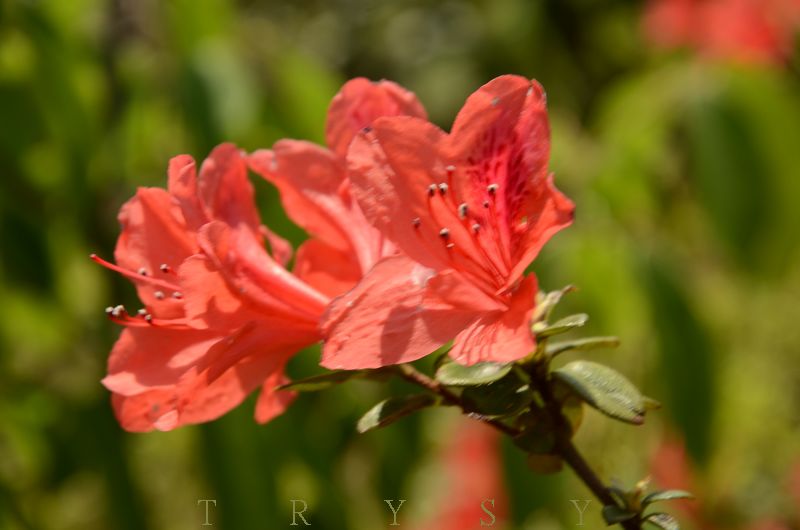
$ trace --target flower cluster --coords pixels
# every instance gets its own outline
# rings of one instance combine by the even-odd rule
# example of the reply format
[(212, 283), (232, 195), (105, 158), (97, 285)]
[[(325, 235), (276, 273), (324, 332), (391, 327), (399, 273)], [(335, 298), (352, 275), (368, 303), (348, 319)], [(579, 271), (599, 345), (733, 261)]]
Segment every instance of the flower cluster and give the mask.
[[(122, 426), (129, 431), (167, 430), (220, 417), (260, 386), (255, 418), (264, 423), (287, 408), (294, 393), (277, 388), (288, 381), (283, 371), (288, 358), (309, 345), (323, 341), (321, 366), (347, 370), (383, 367), (417, 360), (453, 340), (450, 356), (463, 366), (485, 361), (508, 362), (527, 357), (536, 347), (531, 326), (537, 292), (536, 276), (524, 273), (548, 239), (573, 221), (573, 204), (554, 187), (548, 168), (549, 131), (544, 91), (537, 82), (509, 74), (489, 82), (469, 97), (448, 134), (429, 122), (416, 96), (390, 81), (350, 80), (332, 100), (327, 119), (325, 147), (298, 140), (280, 140), (273, 147), (248, 154), (227, 143), (215, 148), (198, 170), (190, 156), (178, 156), (169, 163), (167, 188), (141, 188), (120, 210), (121, 233), (115, 249), (115, 265), (93, 255), (93, 259), (132, 280), (144, 307), (131, 313), (121, 306), (107, 308), (110, 319), (126, 327), (111, 352), (104, 384), (112, 393), (115, 412)], [(277, 186), (286, 214), (310, 235), (297, 251), (260, 222), (247, 169)]]

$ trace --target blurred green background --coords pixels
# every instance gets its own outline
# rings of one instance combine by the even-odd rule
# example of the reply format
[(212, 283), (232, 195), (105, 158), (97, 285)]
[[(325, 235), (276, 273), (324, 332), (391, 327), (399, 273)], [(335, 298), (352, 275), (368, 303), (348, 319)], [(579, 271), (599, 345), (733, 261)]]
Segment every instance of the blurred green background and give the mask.
[[(742, 528), (770, 516), (800, 526), (800, 512), (787, 495), (786, 476), (800, 449), (800, 76), (789, 68), (703, 61), (689, 52), (653, 52), (640, 32), (643, 3), (608, 0), (482, 0), (418, 1), (340, 0), (297, 2), (238, 0), (0, 0), (0, 489), (0, 529), (200, 529), (205, 516), (196, 499), (217, 499), (214, 526), (231, 530), (289, 527), (292, 498), (307, 499), (314, 528), (372, 530), (391, 522), (383, 499), (409, 499), (401, 514), (411, 518), (430, 501), (428, 490), (436, 453), (455, 414), (432, 410), (365, 437), (354, 434), (355, 420), (385, 393), (402, 390), (361, 383), (300, 397), (288, 413), (264, 427), (252, 422), (252, 400), (213, 424), (144, 435), (124, 434), (113, 418), (107, 393), (100, 384), (108, 351), (120, 330), (103, 316), (103, 307), (135, 299), (131, 285), (88, 260), (91, 251), (110, 258), (118, 231), (115, 212), (138, 186), (162, 186), (169, 157), (184, 152), (202, 159), (215, 144), (228, 139), (251, 151), (285, 136), (321, 141), (327, 104), (344, 80), (357, 75), (395, 80), (418, 94), (435, 122), (447, 128), (467, 94), (498, 74), (516, 73), (539, 79), (548, 91), (557, 185), (577, 203), (576, 225), (556, 237), (533, 266), (544, 289), (579, 286), (558, 311), (590, 312), (589, 333), (620, 335), (623, 347), (591, 354), (622, 371), (665, 407), (640, 428), (614, 423), (590, 411), (577, 441), (603, 476), (631, 483), (648, 474), (653, 453), (666, 433), (684, 438), (697, 474), (701, 510), (721, 528)], [(523, 455), (507, 443), (503, 449), (512, 528), (549, 530), (577, 524), (577, 512), (569, 500), (591, 498), (569, 471), (551, 477), (535, 477), (525, 469)], [(297, 244), (305, 236), (280, 213), (274, 190), (260, 180), (257, 185), (264, 222)], [(290, 365), (291, 375), (311, 374), (319, 355), (311, 350)], [(596, 501), (585, 512), (585, 528), (603, 528)]]

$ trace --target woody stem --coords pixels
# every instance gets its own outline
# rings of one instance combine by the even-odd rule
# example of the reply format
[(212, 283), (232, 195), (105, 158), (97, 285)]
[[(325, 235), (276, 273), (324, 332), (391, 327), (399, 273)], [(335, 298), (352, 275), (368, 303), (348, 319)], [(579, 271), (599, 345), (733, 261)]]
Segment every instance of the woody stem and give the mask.
[[(543, 399), (548, 413), (557, 427), (555, 435), (557, 452), (604, 506), (610, 505), (619, 506), (618, 502), (574, 445), (569, 434), (569, 426), (558, 405), (547, 382), (546, 376), (532, 370), (532, 380)], [(435, 380), (408, 364), (396, 365), (396, 373), (405, 380), (423, 388), (441, 397), (444, 402), (461, 408), (465, 413), (469, 413), (459, 396)], [(523, 431), (494, 419), (477, 417), (479, 420), (512, 437), (519, 435)], [(640, 525), (637, 520), (633, 519), (619, 523), (625, 530), (640, 530)]]

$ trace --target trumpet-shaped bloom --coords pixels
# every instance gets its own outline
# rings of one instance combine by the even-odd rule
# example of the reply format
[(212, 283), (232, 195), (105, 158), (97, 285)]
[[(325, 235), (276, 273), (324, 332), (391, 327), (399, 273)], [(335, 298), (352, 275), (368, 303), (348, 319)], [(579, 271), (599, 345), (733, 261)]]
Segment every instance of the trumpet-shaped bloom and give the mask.
[(454, 338), (450, 356), (467, 365), (482, 361), (511, 361), (526, 356), (534, 347), (529, 320), (534, 307), (536, 277), (522, 274), (551, 236), (572, 222), (574, 205), (555, 188), (547, 168), (550, 143), (544, 92), (538, 83), (516, 76), (502, 76), (483, 86), (468, 98), (449, 134), (417, 116), (381, 118), (353, 139), (348, 154), (351, 190), (367, 219), (404, 254), (379, 261), (355, 288), (335, 301), (329, 309), (323, 331), (326, 337), (322, 365), (331, 368), (369, 368), (416, 360)]
[[(289, 254), (288, 244), (260, 225), (244, 160), (235, 145), (221, 145), (212, 152), (197, 175), (194, 161), (188, 156), (175, 157), (170, 164), (168, 189), (142, 188), (122, 208), (118, 217), (123, 228), (115, 249), (116, 266), (94, 256), (95, 260), (133, 280), (144, 308), (130, 315), (122, 305), (106, 310), (112, 319), (126, 326), (112, 350), (103, 384), (111, 391), (115, 413), (122, 426), (130, 431), (169, 430), (182, 425), (212, 420), (239, 404), (248, 394), (260, 386), (262, 390), (256, 406), (256, 419), (262, 423), (279, 413), (290, 403), (293, 394), (274, 390), (284, 380), (283, 369), (288, 358), (298, 350), (319, 340), (318, 321), (329, 299), (293, 276), (283, 266)], [(264, 247), (265, 238), (272, 246), (272, 255)]]
[(326, 294), (336, 296), (348, 290), (382, 258), (396, 253), (394, 246), (366, 220), (359, 206), (351, 195), (345, 157), (353, 136), (378, 118), (403, 115), (425, 118), (426, 112), (414, 95), (394, 83), (386, 81), (372, 82), (363, 78), (356, 78), (346, 83), (334, 98), (329, 109), (326, 127), (326, 139), (329, 149), (305, 141), (281, 140), (270, 150), (258, 150), (249, 159), (251, 168), (278, 187), (283, 205), (289, 217), (314, 237), (298, 248), (294, 271), (297, 276)]

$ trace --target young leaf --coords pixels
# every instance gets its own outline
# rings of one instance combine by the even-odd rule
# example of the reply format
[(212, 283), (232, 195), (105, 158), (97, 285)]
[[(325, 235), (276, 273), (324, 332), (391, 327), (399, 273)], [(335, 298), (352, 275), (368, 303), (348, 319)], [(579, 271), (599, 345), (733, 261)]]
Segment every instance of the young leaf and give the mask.
[(608, 526), (626, 521), (636, 516), (636, 512), (629, 511), (614, 505), (605, 505), (602, 510), (602, 515)]
[(691, 493), (681, 490), (667, 490), (663, 491), (658, 491), (648, 494), (642, 501), (642, 505), (645, 506), (656, 502), (683, 499), (693, 499), (694, 497)]
[(436, 372), (436, 379), (444, 385), (453, 386), (473, 386), (489, 384), (502, 378), (512, 370), (514, 364), (510, 363), (481, 362), (471, 366), (465, 366), (452, 361), (439, 366)]
[(574, 350), (583, 351), (600, 348), (610, 348), (619, 346), (620, 342), (618, 337), (592, 337), (570, 341), (566, 341), (548, 344), (546, 348), (546, 352), (549, 357), (554, 357), (559, 354), (568, 351)]
[(645, 518), (645, 522), (649, 523), (654, 526), (662, 530), (680, 530), (680, 527), (676, 519), (670, 515), (665, 513), (652, 513)]
[(513, 371), (502, 378), (486, 385), (466, 387), (461, 395), (463, 403), (468, 411), (491, 417), (506, 417), (515, 415), (523, 411), (533, 400), (533, 395), (528, 385)]
[(587, 361), (574, 361), (552, 372), (554, 378), (567, 384), (582, 398), (589, 404), (610, 417), (634, 424), (642, 424), (646, 410), (644, 398), (635, 386), (618, 372), (604, 365)]
[(334, 371), (293, 381), (277, 388), (280, 390), (305, 391), (317, 391), (326, 389), (353, 379), (365, 377), (370, 371), (368, 370), (343, 370), (339, 371)]
[(563, 333), (585, 325), (589, 318), (587, 314), (580, 313), (580, 314), (571, 315), (561, 319), (552, 324), (547, 325), (546, 323), (538, 322), (534, 325), (533, 330), (537, 338), (540, 339)]
[(413, 395), (389, 398), (377, 404), (360, 418), (357, 424), (357, 429), (359, 433), (364, 433), (374, 429), (386, 426), (414, 412), (433, 405), (437, 403), (437, 398), (429, 394), (416, 394)]

